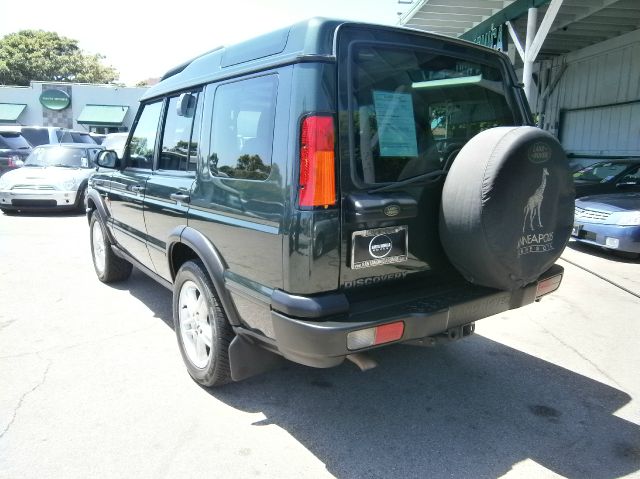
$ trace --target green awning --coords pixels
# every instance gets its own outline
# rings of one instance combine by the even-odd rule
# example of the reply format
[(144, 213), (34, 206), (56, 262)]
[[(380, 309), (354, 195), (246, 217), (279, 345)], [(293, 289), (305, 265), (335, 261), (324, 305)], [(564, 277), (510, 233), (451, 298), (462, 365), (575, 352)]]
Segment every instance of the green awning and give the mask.
[(121, 125), (127, 112), (130, 107), (123, 105), (86, 105), (81, 112), (76, 122), (80, 124), (100, 125), (117, 126)]
[(16, 122), (18, 118), (26, 107), (26, 104), (0, 103), (0, 121), (7, 122)]

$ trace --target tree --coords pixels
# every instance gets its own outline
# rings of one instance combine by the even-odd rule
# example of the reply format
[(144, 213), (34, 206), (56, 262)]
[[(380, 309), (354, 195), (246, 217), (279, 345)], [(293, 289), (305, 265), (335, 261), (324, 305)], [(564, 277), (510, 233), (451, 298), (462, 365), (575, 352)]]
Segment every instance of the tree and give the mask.
[(118, 78), (119, 74), (113, 67), (102, 65), (100, 61), (104, 56), (97, 54), (93, 55), (84, 53), (78, 46), (78, 41), (61, 36), (54, 32), (49, 32), (41, 30), (25, 30), (9, 34), (0, 39), (0, 84), (28, 86), (31, 81), (51, 81), (97, 83), (112, 83)]

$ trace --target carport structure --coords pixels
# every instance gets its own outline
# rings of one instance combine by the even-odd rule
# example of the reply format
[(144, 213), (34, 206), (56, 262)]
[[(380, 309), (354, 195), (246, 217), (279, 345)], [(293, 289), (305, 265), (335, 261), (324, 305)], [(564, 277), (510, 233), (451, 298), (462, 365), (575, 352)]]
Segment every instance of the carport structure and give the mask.
[(523, 82), (526, 95), (539, 125), (557, 135), (571, 156), (584, 159), (640, 157), (640, 35), (640, 0), (418, 0), (398, 21), (402, 25), (469, 40), (503, 51), (509, 56)]

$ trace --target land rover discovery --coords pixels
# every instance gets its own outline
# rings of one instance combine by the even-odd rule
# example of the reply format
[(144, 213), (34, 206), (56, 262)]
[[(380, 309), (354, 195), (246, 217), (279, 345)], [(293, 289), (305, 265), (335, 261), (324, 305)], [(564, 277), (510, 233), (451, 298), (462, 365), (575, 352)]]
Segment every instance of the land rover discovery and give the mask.
[(274, 366), (283, 358), (317, 368), (336, 366), (347, 358), (364, 368), (371, 365), (366, 351), (397, 343), (429, 345), (441, 338), (455, 339), (471, 334), (476, 320), (534, 302), (559, 287), (564, 269), (554, 264), (569, 238), (573, 221), (573, 185), (564, 153), (554, 136), (534, 127), (528, 105), (508, 59), (503, 54), (460, 40), (406, 29), (315, 18), (237, 45), (216, 49), (171, 70), (144, 96), (121, 158), (113, 150), (99, 153), (99, 168), (90, 181), (87, 204), (93, 262), (99, 279), (106, 283), (127, 279), (134, 265), (173, 291), (173, 313), (178, 344), (190, 375), (207, 387), (243, 379)]

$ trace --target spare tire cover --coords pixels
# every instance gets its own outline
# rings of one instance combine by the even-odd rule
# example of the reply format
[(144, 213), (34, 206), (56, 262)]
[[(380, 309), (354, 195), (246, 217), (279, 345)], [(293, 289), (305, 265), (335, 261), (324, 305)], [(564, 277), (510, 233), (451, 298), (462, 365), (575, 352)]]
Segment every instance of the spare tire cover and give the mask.
[(566, 156), (559, 142), (549, 133), (534, 127), (499, 127), (486, 130), (473, 137), (460, 151), (449, 171), (443, 189), (440, 216), (440, 238), (445, 252), (456, 269), (469, 281), (480, 285), (506, 290), (514, 290), (534, 281), (555, 262), (568, 242), (573, 224), (574, 202), (574, 187)]

